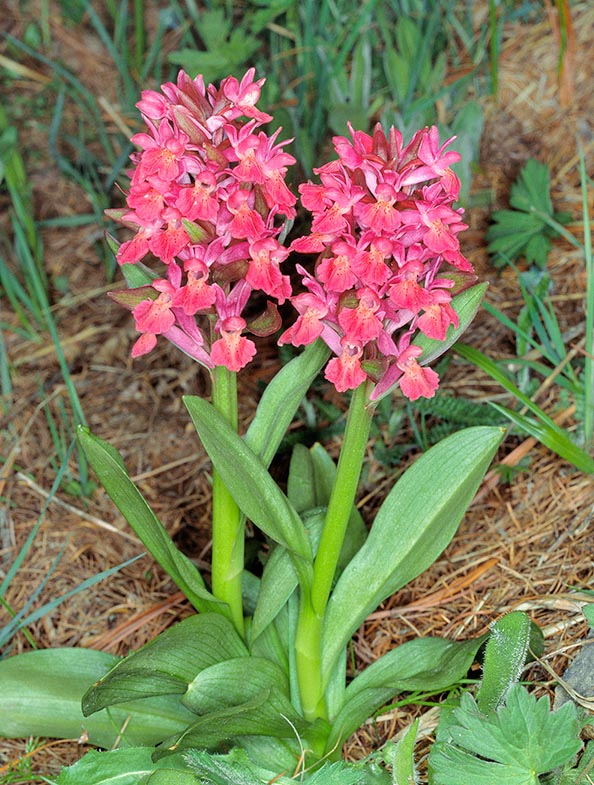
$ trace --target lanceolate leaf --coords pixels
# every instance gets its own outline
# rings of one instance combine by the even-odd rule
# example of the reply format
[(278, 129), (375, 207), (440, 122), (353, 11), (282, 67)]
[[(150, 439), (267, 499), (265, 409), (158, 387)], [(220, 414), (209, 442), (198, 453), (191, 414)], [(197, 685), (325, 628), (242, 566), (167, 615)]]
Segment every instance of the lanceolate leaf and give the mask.
[(195, 608), (202, 611), (213, 610), (223, 614), (226, 606), (215, 599), (207, 589), (199, 572), (189, 559), (179, 551), (150, 507), (127, 473), (123, 460), (115, 448), (92, 434), (87, 427), (78, 425), (77, 436), (86, 456), (107, 493), (151, 554), (183, 592)]
[(199, 397), (185, 395), (184, 400), (201, 440), (225, 485), (242, 511), (270, 537), (290, 550), (306, 562), (311, 562), (311, 548), (299, 516), (289, 501), (269, 474), (262, 462), (211, 404)]
[(399, 646), (377, 660), (352, 681), (346, 689), (343, 706), (332, 722), (332, 729), (327, 746), (328, 751), (341, 743), (381, 707), (402, 691), (429, 691), (446, 689), (465, 677), (480, 647), (489, 635), (485, 635), (462, 643), (434, 637), (414, 639)]
[(565, 431), (561, 428), (541, 409), (527, 396), (518, 389), (492, 360), (475, 348), (462, 344), (457, 344), (455, 348), (460, 355), (484, 371), (500, 384), (535, 415), (537, 421), (531, 419), (493, 403), (491, 405), (536, 439), (585, 473), (594, 473), (594, 460), (570, 440)]
[(259, 403), (255, 416), (245, 436), (245, 441), (260, 458), (265, 466), (269, 465), (294, 417), (295, 413), (313, 381), (328, 358), (330, 351), (320, 339), (305, 349), (300, 355), (289, 362), (273, 379), (266, 388)]
[[(203, 716), (189, 726), (184, 732), (164, 741), (156, 750), (156, 758), (195, 747), (210, 749), (216, 748), (223, 742), (239, 736), (251, 736), (256, 735), (290, 739), (294, 738), (295, 730), (303, 732), (307, 724), (298, 718), (291, 704), (285, 696), (273, 687), (268, 687), (239, 705), (221, 709)], [(248, 678), (245, 685), (249, 684)]]
[[(272, 551), (263, 571), (257, 605), (254, 613), (250, 639), (254, 642), (258, 637), (275, 618), (297, 587), (298, 579), (288, 550), (277, 544)], [(303, 524), (309, 535), (312, 545), (312, 550), (315, 555), (319, 541), (325, 517), (325, 508), (321, 508), (303, 516)]]
[(322, 651), (323, 680), (326, 684), (337, 657), (352, 635), (364, 620), (382, 601), (430, 566), (450, 542), (465, 512), (472, 500), (503, 436), (503, 429), (494, 427), (473, 427), (456, 433), (440, 442), (417, 460), (398, 481), (381, 506), (366, 542), (341, 575), (330, 599), (324, 624)]
[(570, 439), (565, 431), (554, 423), (543, 421), (538, 421), (515, 412), (495, 403), (490, 402), (491, 406), (507, 417), (522, 430), (558, 455), (572, 464), (581, 471), (588, 474), (594, 473), (594, 459), (590, 456)]
[(202, 670), (190, 684), (182, 700), (185, 706), (197, 714), (204, 715), (224, 707), (236, 706), (265, 689), (272, 686), (288, 698), (289, 692), (289, 683), (287, 674), (276, 664), (262, 657), (246, 656), (226, 660)]
[(189, 685), (201, 671), (223, 660), (247, 655), (247, 650), (233, 624), (220, 614), (206, 613), (192, 616), (171, 627), (137, 651), (118, 663), (85, 693), (82, 703), (83, 712), (87, 715), (114, 704), (149, 696), (185, 693)]
[(140, 745), (149, 745), (157, 743), (169, 735), (182, 731), (194, 717), (180, 702), (178, 696), (163, 696), (124, 704), (107, 712), (103, 711), (86, 719), (81, 712), (81, 698), (91, 684), (99, 679), (120, 659), (104, 652), (82, 649), (52, 649), (32, 651), (0, 661), (1, 706), (0, 717), (0, 736), (10, 737), (41, 736), (76, 739), (86, 734), (90, 743), (110, 748), (121, 734), (121, 743)]

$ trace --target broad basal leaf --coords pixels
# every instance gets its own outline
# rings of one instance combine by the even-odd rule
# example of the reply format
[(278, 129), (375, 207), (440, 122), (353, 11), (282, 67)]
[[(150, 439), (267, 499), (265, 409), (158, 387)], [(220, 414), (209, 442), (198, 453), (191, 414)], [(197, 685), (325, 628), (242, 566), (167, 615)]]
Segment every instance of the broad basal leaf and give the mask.
[(267, 688), (273, 686), (288, 698), (289, 694), (289, 683), (287, 674), (276, 664), (266, 659), (252, 656), (246, 656), (226, 660), (202, 670), (188, 686), (182, 701), (193, 712), (200, 715), (207, 714), (221, 708), (239, 705)]
[(247, 655), (247, 650), (233, 624), (220, 614), (207, 613), (192, 616), (172, 626), (140, 649), (119, 662), (85, 693), (82, 704), (83, 712), (87, 715), (117, 703), (150, 696), (172, 694), (184, 694), (188, 686), (201, 671), (223, 660)]
[(197, 610), (205, 611), (212, 610), (223, 613), (226, 606), (218, 601), (206, 588), (200, 573), (189, 559), (177, 549), (167, 532), (127, 473), (123, 460), (115, 448), (92, 434), (85, 426), (78, 425), (77, 437), (88, 460), (108, 494), (155, 560), (159, 563)]
[[(103, 652), (81, 648), (39, 650), (3, 659), (0, 663), (1, 707), (0, 716), (0, 736), (10, 737), (43, 736), (61, 738), (77, 738), (87, 735), (90, 743), (110, 748), (119, 737), (121, 743), (147, 745), (155, 744), (167, 736), (182, 731), (194, 717), (180, 702), (178, 696), (164, 696), (123, 704), (107, 712), (102, 711), (86, 719), (81, 712), (81, 700), (85, 691), (119, 661), (117, 657)], [(119, 731), (126, 729), (122, 736)]]
[(337, 657), (360, 624), (380, 603), (431, 565), (451, 540), (466, 510), (471, 502), (503, 436), (503, 429), (494, 427), (474, 427), (456, 433), (440, 442), (419, 458), (400, 478), (381, 506), (365, 543), (343, 572), (330, 598), (324, 623), (322, 654), (323, 679), (326, 684)]
[[(302, 733), (306, 727), (305, 721), (300, 719), (288, 699), (274, 687), (267, 687), (240, 705), (226, 707), (202, 716), (194, 722), (182, 733), (165, 740), (156, 750), (157, 758), (188, 749), (194, 748), (215, 749), (225, 742), (240, 736), (271, 736), (279, 738), (291, 739), (295, 738), (295, 730)], [(246, 686), (249, 685), (249, 676), (246, 675)]]
[(442, 690), (450, 687), (465, 677), (480, 647), (489, 636), (485, 635), (462, 643), (435, 637), (414, 639), (399, 646), (381, 657), (354, 679), (347, 687), (341, 709), (332, 720), (332, 729), (327, 748), (328, 750), (341, 743), (383, 705), (402, 692)]

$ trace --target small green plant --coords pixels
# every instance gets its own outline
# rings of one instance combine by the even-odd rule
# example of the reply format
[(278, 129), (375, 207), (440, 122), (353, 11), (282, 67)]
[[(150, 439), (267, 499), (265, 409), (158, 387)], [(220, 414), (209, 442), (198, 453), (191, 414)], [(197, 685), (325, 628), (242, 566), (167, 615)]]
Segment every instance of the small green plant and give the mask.
[(511, 612), (495, 624), (486, 647), (483, 678), (475, 699), (470, 692), (462, 693), (458, 707), (444, 712), (429, 757), (429, 785), (525, 785), (575, 785), (588, 782), (587, 771), (592, 766), (593, 748), (589, 743), (577, 764), (577, 755), (583, 747), (579, 734), (586, 723), (575, 704), (569, 700), (556, 711), (551, 711), (548, 696), (538, 699), (519, 682), (525, 661), (542, 650), (542, 640), (534, 635), (537, 629), (522, 612)]
[(569, 219), (568, 213), (554, 213), (550, 193), (550, 180), (548, 166), (534, 159), (529, 159), (521, 170), (517, 180), (511, 187), (510, 204), (513, 209), (498, 210), (492, 214), (493, 223), (487, 233), (488, 251), (496, 257), (494, 261), (497, 266), (522, 258), (542, 269), (546, 268), (547, 258), (551, 248), (551, 239), (560, 235), (559, 226)]
[(494, 712), (483, 713), (470, 693), (463, 694), (458, 708), (453, 711), (449, 722), (443, 726), (431, 753), (432, 783), (436, 785), (459, 785), (462, 781), (467, 785), (541, 785), (545, 782), (571, 782), (561, 772), (553, 777), (553, 771), (570, 767), (582, 745), (579, 736), (581, 726), (575, 705), (567, 702), (557, 711), (551, 711), (548, 696), (543, 696), (537, 700), (523, 685), (515, 684), (509, 691), (505, 703)]

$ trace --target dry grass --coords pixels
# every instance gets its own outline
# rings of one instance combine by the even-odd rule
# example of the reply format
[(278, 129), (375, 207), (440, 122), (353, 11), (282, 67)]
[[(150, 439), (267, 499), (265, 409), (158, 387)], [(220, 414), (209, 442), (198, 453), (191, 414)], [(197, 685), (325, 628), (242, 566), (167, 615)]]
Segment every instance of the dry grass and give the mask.
[[(355, 655), (362, 666), (409, 637), (435, 634), (455, 638), (477, 635), (506, 610), (523, 607), (543, 627), (547, 641), (546, 661), (560, 674), (580, 646), (587, 628), (580, 611), (580, 597), (568, 591), (591, 589), (593, 570), (591, 523), (594, 512), (594, 483), (540, 446), (529, 446), (530, 468), (506, 487), (491, 480), (474, 504), (451, 545), (436, 564), (372, 615), (355, 637)], [(56, 307), (55, 314), (73, 377), (91, 428), (122, 451), (131, 472), (166, 527), (192, 558), (204, 559), (209, 543), (209, 462), (200, 447), (181, 405), (181, 394), (207, 392), (206, 381), (191, 363), (163, 345), (146, 360), (132, 362), (128, 355), (133, 331), (130, 318), (105, 296), (104, 274), (87, 229), (45, 230), (44, 243), (50, 272), (69, 276), (72, 299)], [(580, 139), (587, 160), (592, 161), (594, 102), (591, 33), (594, 26), (594, 9), (587, 3), (573, 5), (575, 41), (561, 103), (555, 39), (549, 19), (529, 26), (506, 26), (503, 41), (498, 102), (486, 106), (487, 122), (476, 189), (490, 189), (496, 206), (503, 206), (511, 181), (527, 158), (534, 155), (551, 166), (554, 206), (580, 216), (580, 199), (576, 141)], [(6, 570), (34, 524), (53, 481), (51, 438), (38, 402), (40, 387), (51, 408), (64, 391), (52, 348), (27, 342), (9, 329), (5, 334), (13, 367), (14, 392), (9, 417), (0, 426), (7, 438), (1, 491), (6, 503), (0, 522), (0, 571)], [(142, 644), (190, 611), (169, 580), (145, 556), (92, 591), (81, 593), (29, 630), (38, 646), (91, 646), (121, 654)], [(88, 504), (61, 494), (50, 505), (32, 549), (6, 600), (14, 607), (21, 607), (66, 542), (64, 555), (41, 600), (67, 592), (83, 580), (140, 552), (140, 547), (101, 489)], [(562, 241), (556, 243), (550, 262), (558, 316), (564, 329), (575, 328), (575, 342), (583, 338), (585, 275), (582, 259)], [(480, 275), (491, 279), (488, 299), (513, 318), (521, 306), (513, 273), (494, 274), (488, 263), (484, 244), (485, 212), (472, 211), (465, 246)], [(82, 195), (43, 163), (33, 176), (39, 216), (66, 215), (81, 209)], [(422, 710), (409, 707), (396, 710), (364, 727), (348, 744), (348, 755), (358, 758), (402, 729)], [(444, 381), (448, 390), (481, 400), (500, 393), (481, 373), (455, 362)], [(493, 357), (514, 356), (510, 336), (483, 313), (466, 338)], [(241, 390), (241, 419), (245, 425), (253, 413), (258, 381), (270, 379), (276, 365), (274, 348), (269, 344), (259, 356)], [(107, 81), (104, 62), (87, 63), (88, 40), (82, 49), (62, 30), (52, 28), (64, 56), (72, 57), (100, 92)], [(59, 742), (35, 752), (35, 769), (52, 772), (79, 754), (76, 743)], [(372, 514), (387, 486), (386, 469), (369, 459), (363, 513)], [(24, 742), (1, 741), (0, 755), (7, 763), (23, 754)], [(42, 83), (25, 77), (18, 88), (34, 97)], [(538, 402), (550, 412), (557, 404), (552, 386)], [(424, 733), (430, 733), (435, 717), (433, 712), (423, 714)], [(536, 666), (530, 676), (548, 683), (551, 676)], [(26, 638), (17, 636), (14, 652), (28, 648)], [(517, 440), (505, 444), (500, 459), (519, 445)]]

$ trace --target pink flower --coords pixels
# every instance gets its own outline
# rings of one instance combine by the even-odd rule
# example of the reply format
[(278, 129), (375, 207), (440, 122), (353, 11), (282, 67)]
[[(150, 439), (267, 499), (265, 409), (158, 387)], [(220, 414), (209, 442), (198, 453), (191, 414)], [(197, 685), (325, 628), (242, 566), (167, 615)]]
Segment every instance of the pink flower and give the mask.
[(387, 137), (378, 124), (371, 135), (350, 128), (352, 141), (344, 137), (333, 138), (338, 159), (315, 169), (321, 183), (307, 183), (299, 187), (303, 206), (312, 212), (311, 233), (292, 242), (291, 249), (319, 254), (313, 277), (301, 269), (307, 293), (290, 298), (299, 314), (296, 323), (282, 334), (281, 341), (301, 345), (322, 338), (335, 355), (326, 367), (326, 377), (340, 391), (354, 388), (370, 377), (376, 383), (370, 398), (386, 395), (397, 383), (409, 399), (433, 395), (438, 384), (437, 373), (418, 364), (421, 350), (411, 342), (417, 329), (436, 340), (444, 340), (449, 326), (458, 326), (460, 319), (450, 304), (451, 294), (443, 290), (455, 285), (446, 272), (438, 279), (442, 265), (449, 264), (465, 272), (473, 269), (461, 253), (457, 234), (466, 227), (461, 220), (461, 210), (452, 208), (458, 182), (449, 167), (460, 155), (443, 150), (451, 140), (439, 147), (437, 128), (421, 129), (406, 146), (394, 127)]
[(215, 365), (227, 367), (231, 371), (239, 371), (253, 358), (256, 352), (255, 344), (241, 335), (242, 331), (246, 325), (245, 320), (240, 317), (230, 317), (222, 322), (220, 329), (221, 337), (212, 344), (210, 357)]
[(279, 264), (287, 257), (289, 252), (284, 248), (273, 238), (267, 238), (250, 244), (250, 253), (251, 259), (246, 276), (246, 280), (254, 289), (258, 289), (271, 296), (275, 296), (280, 305), (291, 295), (291, 287), (289, 277), (281, 274)]
[(354, 389), (366, 380), (367, 376), (361, 366), (362, 350), (360, 346), (344, 341), (341, 355), (330, 360), (326, 368), (325, 375), (326, 379), (333, 383), (338, 392), (343, 392), (350, 389)]
[(279, 344), (291, 343), (295, 346), (307, 345), (313, 342), (322, 334), (324, 326), (322, 321), (328, 313), (328, 308), (326, 304), (312, 293), (307, 292), (298, 295), (292, 299), (292, 303), (300, 315), (296, 322), (290, 328), (285, 331), (279, 340)]
[[(120, 246), (116, 255), (120, 264), (135, 264), (151, 254), (166, 266), (166, 278), (152, 284), (161, 293), (155, 298), (139, 303), (133, 311), (141, 336), (132, 349), (135, 357), (153, 349), (160, 334), (208, 368), (221, 363), (236, 371), (253, 357), (255, 345), (242, 334), (246, 327), (242, 314), (253, 292), (260, 291), (281, 303), (291, 296), (290, 277), (282, 274), (280, 266), (289, 254), (278, 240), (286, 221), (295, 217), (295, 197), (284, 182), (288, 166), (296, 162), (278, 139), (280, 128), (270, 136), (259, 128), (273, 118), (256, 107), (264, 79), (255, 80), (255, 69), (249, 69), (240, 81), (231, 76), (222, 80), (220, 86), (205, 85), (202, 76), (192, 79), (181, 70), (176, 81), (163, 84), (160, 92), (144, 91), (138, 104), (146, 124), (146, 131), (131, 137), (140, 150), (132, 154), (131, 184), (127, 200), (128, 210), (120, 220), (136, 234)], [(274, 303), (267, 303), (266, 313), (273, 313)], [(218, 337), (212, 340), (213, 319)], [(252, 323), (260, 324), (256, 315)]]
[(421, 397), (432, 398), (439, 385), (439, 377), (437, 373), (429, 368), (424, 368), (419, 365), (416, 359), (422, 352), (421, 348), (413, 345), (411, 345), (399, 355), (396, 365), (403, 373), (399, 383), (403, 393), (409, 400), (413, 401)]

